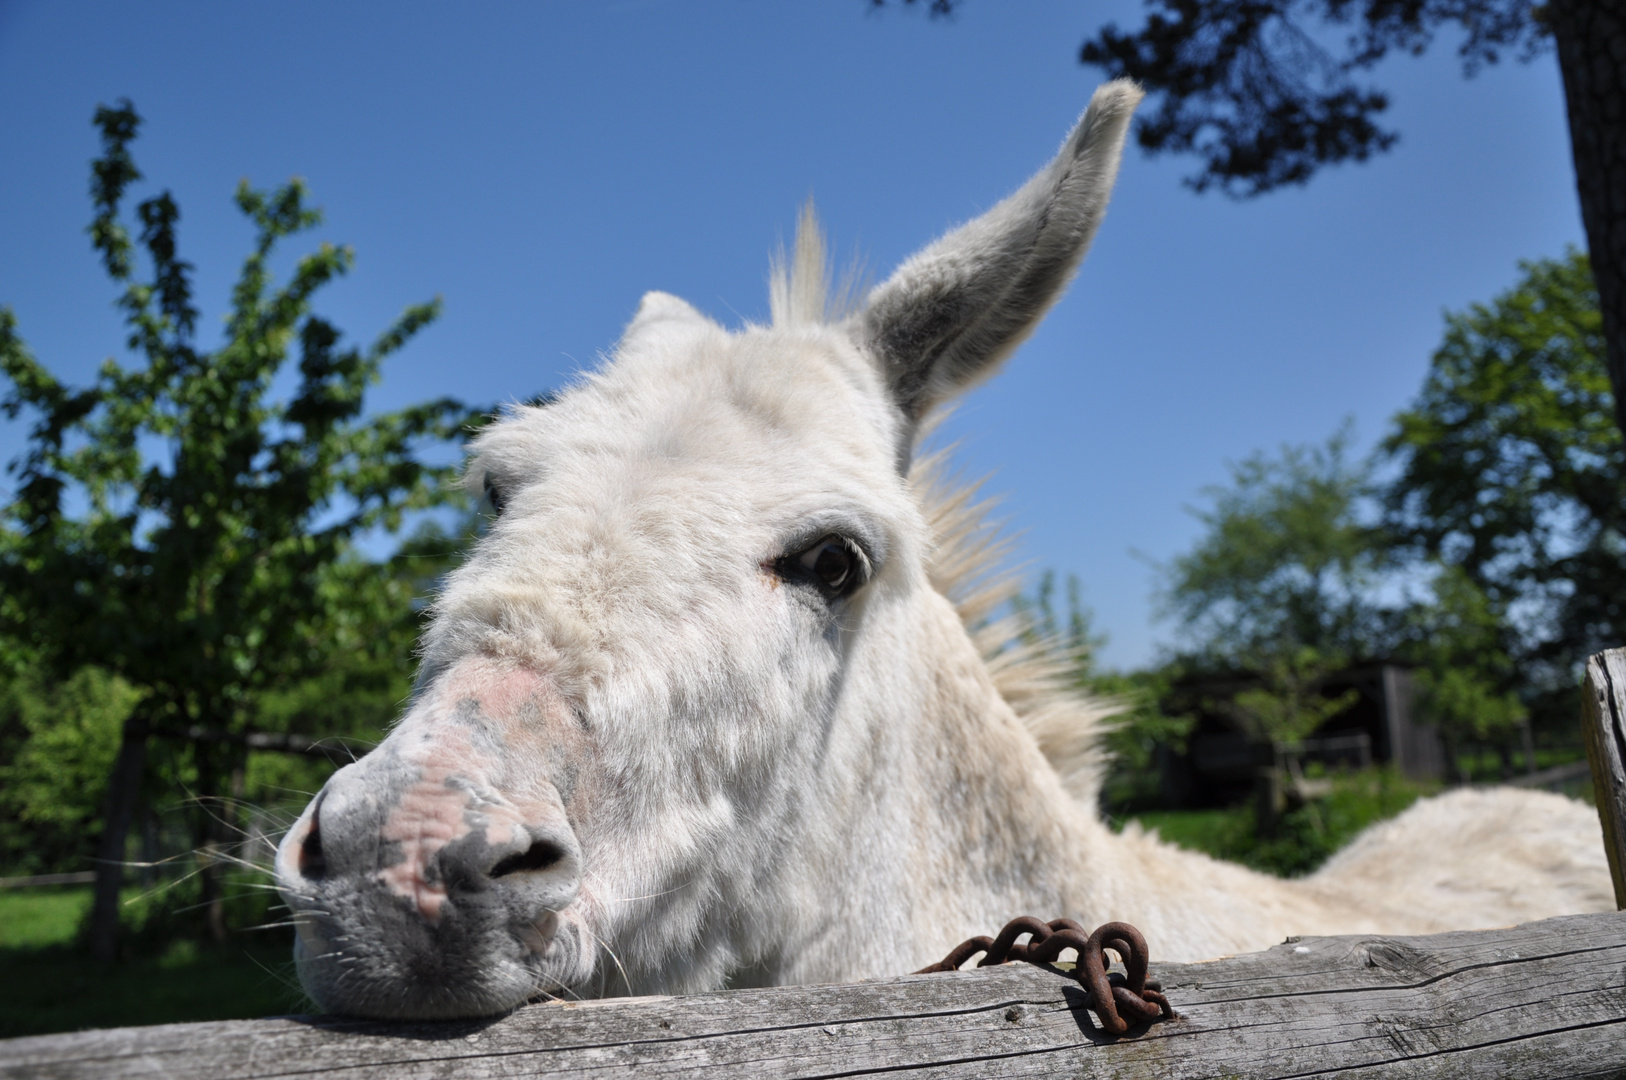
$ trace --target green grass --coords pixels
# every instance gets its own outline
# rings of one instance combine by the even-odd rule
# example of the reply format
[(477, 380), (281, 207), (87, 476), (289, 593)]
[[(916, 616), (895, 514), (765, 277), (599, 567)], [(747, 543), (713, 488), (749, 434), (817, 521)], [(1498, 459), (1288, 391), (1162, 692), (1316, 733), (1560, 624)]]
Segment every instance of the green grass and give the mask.
[(185, 938), (137, 946), (133, 956), (108, 966), (91, 960), (75, 942), (79, 924), (91, 901), (89, 888), (8, 889), (0, 893), (0, 1038), (90, 1028), (254, 1017), (301, 1011), (308, 1007), (294, 984), (289, 943), (281, 932), (252, 935), (216, 946)]
[(1233, 858), (1232, 853), (1252, 834), (1254, 819), (1249, 807), (1232, 807), (1224, 809), (1147, 811), (1136, 814), (1131, 818), (1148, 830), (1156, 830), (1162, 839), (1181, 847), (1206, 853), (1221, 858)]
[(73, 940), (80, 922), (89, 909), (92, 891), (88, 888), (58, 888), (12, 889), (0, 891), (0, 950), (6, 951), (67, 943)]
[(1254, 808), (1250, 805), (1215, 810), (1142, 812), (1132, 818), (1174, 844), (1283, 876), (1308, 874), (1369, 825), (1396, 816), (1421, 797), (1439, 790), (1439, 785), (1408, 781), (1389, 768), (1375, 768), (1361, 771), (1326, 774), (1334, 783), (1330, 795), (1284, 815), (1276, 836), (1267, 840), (1256, 835)]

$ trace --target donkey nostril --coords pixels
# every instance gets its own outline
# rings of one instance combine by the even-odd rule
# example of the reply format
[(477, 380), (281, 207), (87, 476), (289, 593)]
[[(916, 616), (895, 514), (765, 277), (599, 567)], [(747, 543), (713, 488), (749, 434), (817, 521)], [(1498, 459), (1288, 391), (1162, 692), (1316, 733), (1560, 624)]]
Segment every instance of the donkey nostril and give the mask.
[(495, 878), (515, 873), (546, 870), (564, 857), (564, 851), (554, 843), (544, 840), (535, 841), (526, 851), (508, 856), (498, 862), (489, 872), (488, 877)]
[(311, 827), (300, 846), (297, 865), (300, 875), (309, 880), (319, 880), (325, 877), (327, 866), (322, 844), (320, 830), (314, 814)]

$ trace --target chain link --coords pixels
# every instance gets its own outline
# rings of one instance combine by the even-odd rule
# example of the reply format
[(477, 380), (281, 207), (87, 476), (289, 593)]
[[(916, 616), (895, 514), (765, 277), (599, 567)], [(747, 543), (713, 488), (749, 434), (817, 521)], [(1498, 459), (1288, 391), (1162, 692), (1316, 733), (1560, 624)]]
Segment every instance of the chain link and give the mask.
[[(1054, 966), (1062, 951), (1075, 949), (1078, 959), (1071, 973), (1088, 992), (1086, 1006), (1096, 1013), (1105, 1029), (1114, 1034), (1124, 1034), (1133, 1023), (1147, 1023), (1176, 1016), (1156, 981), (1147, 982), (1149, 951), (1143, 935), (1130, 924), (1110, 921), (1089, 934), (1081, 924), (1065, 918), (1045, 922), (1028, 915), (1011, 920), (994, 938), (979, 935), (959, 944), (941, 961), (920, 970), (919, 974), (953, 971), (980, 952), (985, 954), (976, 966), (981, 967), (1019, 961), (1060, 970)], [(1108, 972), (1103, 950), (1111, 949), (1122, 958), (1126, 973)], [(1024, 944), (1016, 940), (1025, 935), (1029, 938)]]

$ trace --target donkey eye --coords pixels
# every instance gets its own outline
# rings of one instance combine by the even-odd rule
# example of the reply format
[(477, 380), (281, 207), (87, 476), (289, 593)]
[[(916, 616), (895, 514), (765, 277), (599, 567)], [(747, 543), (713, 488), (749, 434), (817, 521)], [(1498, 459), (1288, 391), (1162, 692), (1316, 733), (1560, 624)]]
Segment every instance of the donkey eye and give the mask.
[(488, 475), (484, 480), (484, 494), (491, 505), (494, 515), (500, 515), (504, 509), (505, 499), (503, 494)]
[(851, 591), (863, 583), (868, 567), (862, 553), (853, 542), (841, 536), (832, 533), (785, 561), (793, 563), (800, 576), (812, 578), (828, 596), (833, 598)]

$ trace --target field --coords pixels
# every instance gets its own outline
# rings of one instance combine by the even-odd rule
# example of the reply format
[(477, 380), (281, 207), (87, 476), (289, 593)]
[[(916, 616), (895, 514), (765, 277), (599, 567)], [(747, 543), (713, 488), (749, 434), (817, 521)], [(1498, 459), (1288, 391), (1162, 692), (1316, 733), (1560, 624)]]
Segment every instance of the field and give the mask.
[(114, 965), (95, 964), (74, 944), (78, 926), (90, 903), (89, 887), (0, 890), (0, 1037), (100, 1027), (254, 1017), (301, 1011), (304, 999), (293, 980), (289, 942), (283, 934), (269, 931), (263, 939), (212, 946), (186, 938), (137, 949), (134, 955)]

